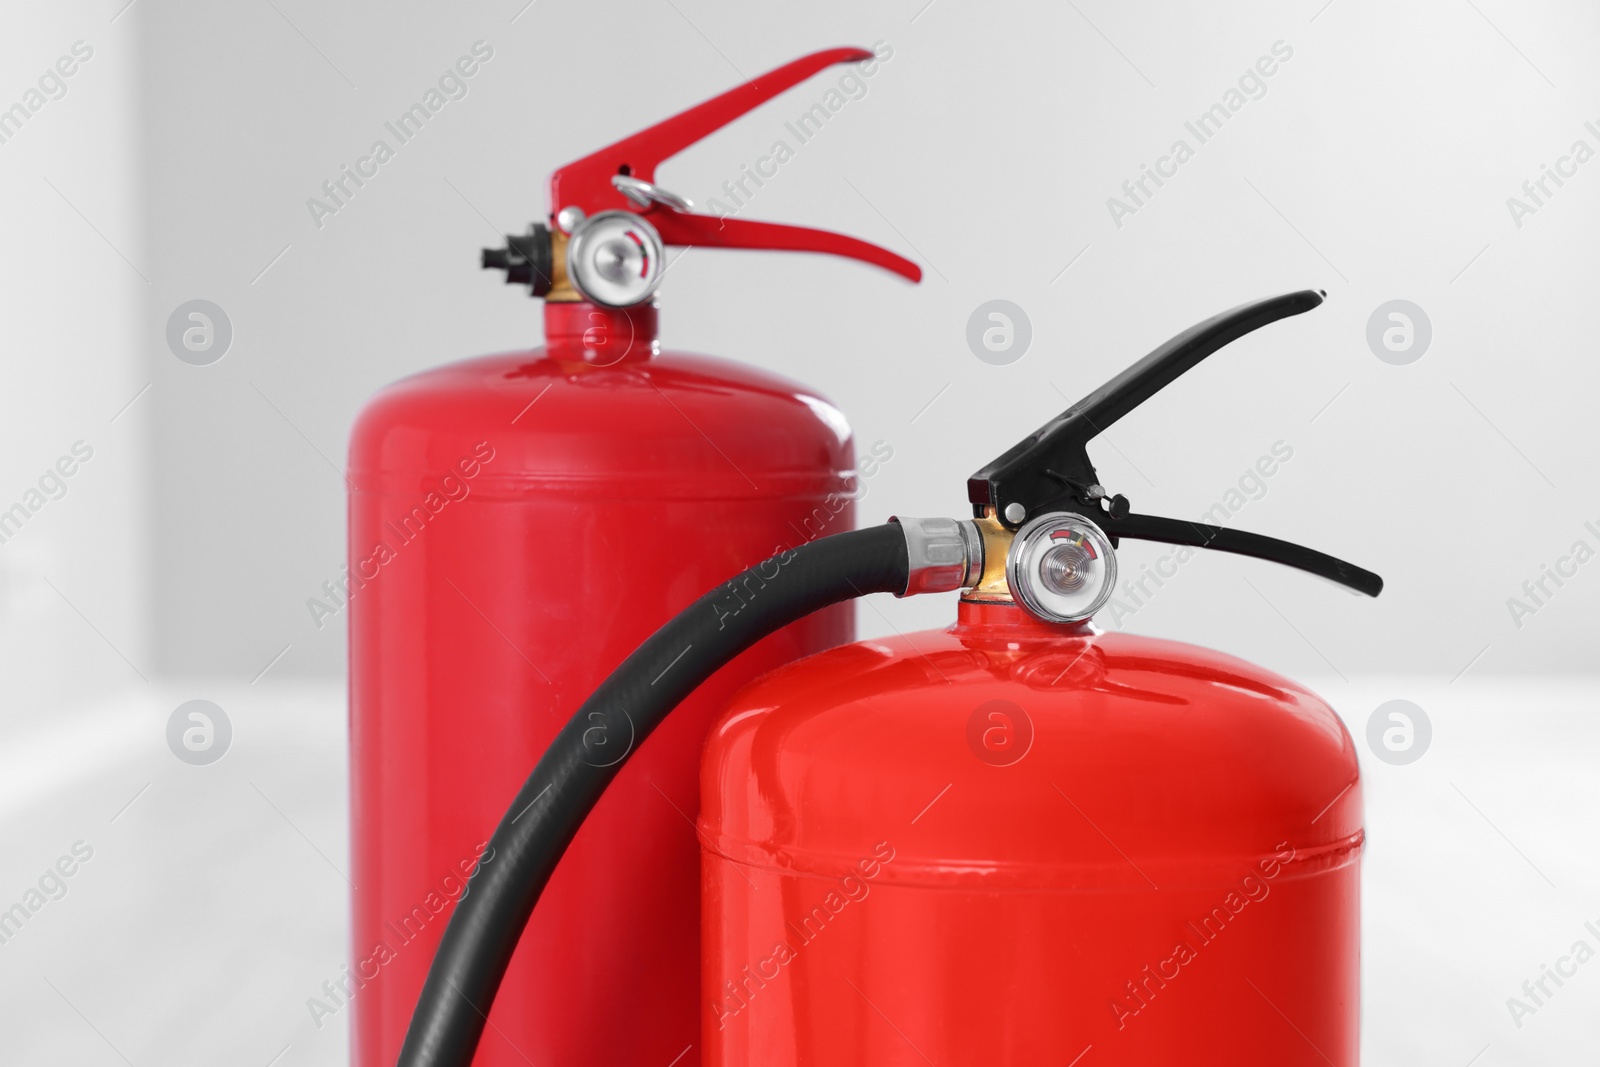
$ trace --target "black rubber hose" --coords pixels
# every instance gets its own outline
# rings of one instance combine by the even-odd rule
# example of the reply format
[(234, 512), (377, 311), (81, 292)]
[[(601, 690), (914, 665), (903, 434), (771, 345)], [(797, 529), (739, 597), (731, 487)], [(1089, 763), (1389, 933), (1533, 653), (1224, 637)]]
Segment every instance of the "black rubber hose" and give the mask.
[(892, 524), (834, 535), (777, 554), (696, 601), (647, 640), (617, 668), (572, 717), (546, 751), (489, 840), (494, 862), (480, 866), (451, 916), (418, 1001), (398, 1062), (399, 1067), (469, 1067), (491, 1006), (528, 919), (563, 852), (627, 757), (671, 711), (713, 673), (761, 638), (821, 608), (874, 592), (904, 593), (909, 580), (906, 540), (898, 525)]

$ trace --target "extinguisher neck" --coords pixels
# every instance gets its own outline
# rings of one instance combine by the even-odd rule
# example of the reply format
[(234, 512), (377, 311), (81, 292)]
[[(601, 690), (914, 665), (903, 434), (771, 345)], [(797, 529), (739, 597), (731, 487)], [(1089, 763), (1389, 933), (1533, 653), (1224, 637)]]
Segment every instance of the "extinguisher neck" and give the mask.
[(610, 308), (581, 300), (577, 301), (546, 301), (544, 308), (546, 351), (550, 358), (599, 366), (646, 361), (659, 353), (658, 310), (655, 301), (624, 308)]
[(1016, 640), (1039, 639), (1057, 639), (1070, 636), (1088, 636), (1098, 631), (1088, 620), (1072, 623), (1053, 623), (1040, 620), (1014, 602), (1004, 601), (962, 599), (958, 604), (957, 622), (948, 630), (952, 634), (969, 636), (1002, 637)]

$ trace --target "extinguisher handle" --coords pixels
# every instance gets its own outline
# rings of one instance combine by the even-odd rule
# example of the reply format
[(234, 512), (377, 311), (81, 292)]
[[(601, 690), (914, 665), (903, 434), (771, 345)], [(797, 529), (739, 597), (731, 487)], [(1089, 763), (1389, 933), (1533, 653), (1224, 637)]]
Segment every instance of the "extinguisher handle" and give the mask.
[(1196, 522), (1141, 514), (1126, 514), (1119, 518), (1104, 516), (1097, 519), (1103, 530), (1114, 538), (1126, 538), (1209, 549), (1247, 556), (1300, 569), (1372, 597), (1379, 596), (1384, 582), (1379, 575), (1348, 562), (1307, 547), (1268, 536)]
[(1176, 335), (1082, 399), (974, 474), (968, 481), (969, 500), (981, 516), (983, 508), (991, 508), (1008, 527), (1016, 528), (1024, 519), (1010, 517), (1018, 511), (1024, 517), (1047, 511), (1099, 508), (1098, 481), (1086, 450), (1087, 443), (1191, 368), (1232, 341), (1277, 320), (1309, 311), (1324, 302), (1324, 291), (1303, 290), (1245, 304), (1210, 318)]
[(688, 246), (695, 245), (731, 248), (798, 251), (830, 254), (863, 261), (900, 275), (913, 282), (921, 281), (922, 271), (917, 264), (889, 250), (862, 240), (827, 231), (783, 224), (662, 211), (651, 218), (656, 228), (667, 244)]
[(1384, 583), (1378, 575), (1324, 553), (1274, 538), (1192, 522), (1131, 513), (1126, 496), (1111, 494), (1102, 486), (1087, 451), (1087, 443), (1167, 385), (1229, 343), (1261, 327), (1319, 306), (1327, 295), (1321, 290), (1301, 290), (1238, 306), (1202, 322), (1168, 340), (979, 470), (968, 481), (968, 496), (977, 516), (991, 515), (1011, 530), (1044, 513), (1075, 512), (1094, 521), (1109, 535), (1226, 551), (1288, 565), (1320, 576), (1371, 596), (1378, 596)]
[(845, 46), (821, 51), (799, 58), (556, 170), (549, 179), (551, 219), (560, 219), (564, 210), (577, 209), (585, 217), (612, 210), (628, 211), (648, 219), (666, 244), (820, 252), (861, 260), (919, 282), (922, 270), (905, 258), (865, 241), (824, 230), (698, 214), (688, 211), (688, 202), (655, 186), (655, 170), (662, 162), (830, 65), (873, 60), (873, 51)]
[(630, 209), (632, 202), (611, 185), (612, 175), (621, 174), (652, 183), (657, 165), (830, 65), (872, 59), (873, 53), (865, 49), (845, 47), (820, 51), (804, 56), (557, 169), (549, 179), (552, 215), (567, 207), (579, 207), (587, 216), (607, 209)]

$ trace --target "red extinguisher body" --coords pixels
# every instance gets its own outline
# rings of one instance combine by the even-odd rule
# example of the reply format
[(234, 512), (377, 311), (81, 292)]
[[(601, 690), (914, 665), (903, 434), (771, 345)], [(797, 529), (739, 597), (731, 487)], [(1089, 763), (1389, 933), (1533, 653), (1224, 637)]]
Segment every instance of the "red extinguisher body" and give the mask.
[[(354, 871), (352, 998), (357, 1065), (390, 1067), (452, 907), (475, 864), (495, 862), (483, 844), (545, 747), (582, 701), (650, 633), (708, 589), (786, 545), (853, 527), (855, 475), (852, 437), (840, 413), (807, 389), (758, 370), (687, 354), (654, 355), (654, 306), (605, 313), (588, 305), (551, 305), (546, 331), (565, 359), (539, 349), (468, 360), (408, 378), (380, 392), (359, 416), (350, 451), (350, 711)], [(521, 941), (475, 1061), (479, 1065), (572, 1064), (665, 1066), (693, 1045), (679, 1067), (699, 1059), (697, 769), (705, 731), (737, 686), (765, 669), (852, 638), (849, 605), (820, 613), (763, 641), (726, 668), (642, 745), (574, 840)], [(634, 739), (607, 736), (620, 758)]]
[(776, 670), (741, 692), (713, 730), (702, 769), (704, 967), (701, 1018), (711, 1067), (880, 1067), (884, 1064), (1112, 1064), (1140, 1067), (1177, 1064), (1356, 1065), (1358, 1056), (1359, 860), (1363, 839), (1359, 770), (1352, 740), (1330, 707), (1298, 685), (1231, 657), (1184, 644), (1035, 621), (1016, 606), (963, 602), (954, 628), (837, 648)]

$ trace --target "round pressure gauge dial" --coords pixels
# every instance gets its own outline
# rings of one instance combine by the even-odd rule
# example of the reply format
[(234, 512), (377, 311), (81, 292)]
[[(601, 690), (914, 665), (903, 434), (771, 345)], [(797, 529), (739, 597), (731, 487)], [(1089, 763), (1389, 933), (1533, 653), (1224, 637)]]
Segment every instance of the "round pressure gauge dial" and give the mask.
[(1080, 515), (1058, 512), (1039, 516), (1022, 527), (1015, 536), (1007, 558), (1006, 573), (1012, 594), (1030, 613), (1046, 622), (1066, 623), (1087, 620), (1105, 604), (1114, 591), (1117, 575), (1117, 560), (1109, 539), (1097, 525)]
[(643, 303), (651, 297), (659, 284), (665, 264), (663, 242), (655, 229), (640, 216), (624, 211), (605, 211), (588, 218), (576, 226), (568, 242), (566, 256), (568, 277), (582, 296), (596, 304), (613, 308), (623, 308)]

